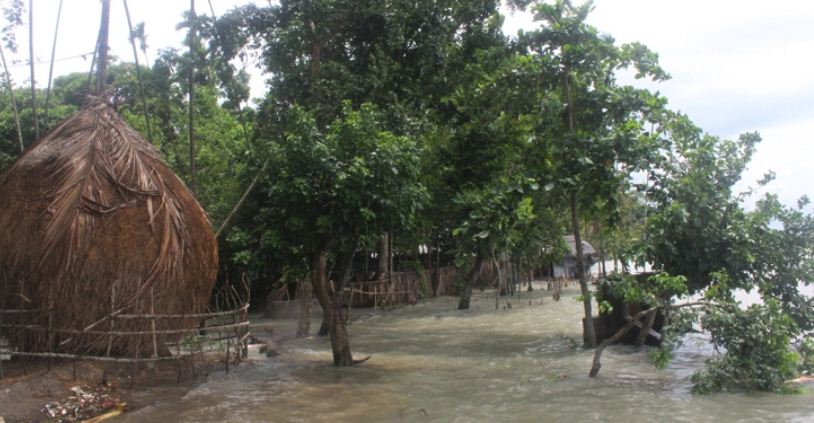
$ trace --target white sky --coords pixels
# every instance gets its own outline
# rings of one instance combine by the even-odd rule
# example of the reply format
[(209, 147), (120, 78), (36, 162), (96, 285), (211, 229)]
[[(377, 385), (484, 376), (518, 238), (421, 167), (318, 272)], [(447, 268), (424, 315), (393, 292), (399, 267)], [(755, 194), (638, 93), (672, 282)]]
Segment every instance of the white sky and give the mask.
[[(759, 131), (764, 138), (744, 179), (751, 184), (770, 169), (777, 173), (777, 180), (768, 187), (787, 204), (794, 204), (799, 196), (806, 194), (814, 199), (814, 152), (814, 0), (776, 0), (772, 2), (748, 0), (597, 0), (589, 22), (621, 43), (639, 41), (659, 53), (661, 65), (673, 76), (672, 80), (650, 87), (659, 90), (669, 99), (671, 107), (686, 113), (708, 133), (730, 138), (746, 131)], [(90, 70), (90, 55), (75, 57), (92, 51), (98, 30), (99, 2), (95, 0), (65, 0), (56, 57), (55, 70), (56, 75)], [(133, 23), (146, 22), (150, 61), (156, 57), (158, 47), (179, 46), (184, 34), (174, 29), (189, 5), (189, 0), (129, 0)], [(58, 0), (34, 0), (36, 61), (49, 61)], [(128, 42), (126, 21), (121, 1), (112, 0), (110, 45), (114, 55), (132, 62), (132, 53)], [(529, 15), (509, 14), (504, 28), (507, 34), (515, 34), (518, 28), (534, 28)], [(251, 2), (265, 4), (264, 0), (211, 0), (218, 16), (235, 6)], [(17, 84), (27, 83), (28, 67), (21, 62), (12, 69)], [(43, 87), (47, 84), (48, 63), (37, 64), (37, 85)], [(28, 48), (27, 32), (23, 31), (17, 35), (21, 50), (14, 58), (21, 61)], [(259, 97), (264, 91), (263, 77), (255, 73), (252, 83), (252, 94)], [(198, 13), (209, 14), (207, 0), (197, 0)]]

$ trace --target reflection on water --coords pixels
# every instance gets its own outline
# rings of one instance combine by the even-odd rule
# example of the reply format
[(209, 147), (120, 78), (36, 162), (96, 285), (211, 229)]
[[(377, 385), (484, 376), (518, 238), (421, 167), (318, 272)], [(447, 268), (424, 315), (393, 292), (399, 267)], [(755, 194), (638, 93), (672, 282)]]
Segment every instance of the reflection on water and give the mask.
[[(359, 367), (338, 369), (331, 366), (328, 340), (321, 337), (287, 342), (282, 355), (273, 359), (256, 361), (229, 374), (217, 373), (186, 395), (167, 399), (123, 417), (125, 422), (416, 422), (669, 421), (705, 422), (750, 421), (814, 421), (814, 394), (808, 392), (798, 395), (717, 395), (706, 397), (691, 396), (687, 378), (713, 352), (701, 338), (687, 339), (668, 370), (656, 370), (647, 358), (647, 351), (625, 346), (613, 346), (603, 354), (603, 367), (598, 379), (587, 378), (593, 352), (574, 348), (580, 334), (581, 303), (574, 300), (577, 291), (571, 287), (558, 303), (538, 290), (510, 299), (511, 309), (494, 310), (494, 296), (487, 293), (474, 294), (471, 311), (456, 311), (457, 298), (429, 299), (416, 305), (385, 312), (355, 311), (350, 329), (353, 352), (359, 358), (370, 354), (373, 358)], [(294, 331), (295, 321), (280, 321), (277, 330)]]

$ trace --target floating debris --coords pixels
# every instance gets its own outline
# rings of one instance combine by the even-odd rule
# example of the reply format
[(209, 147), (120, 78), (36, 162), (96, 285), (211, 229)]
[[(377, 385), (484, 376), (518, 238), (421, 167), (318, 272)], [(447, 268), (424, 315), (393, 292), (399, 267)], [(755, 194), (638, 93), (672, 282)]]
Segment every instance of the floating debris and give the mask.
[(117, 415), (126, 410), (127, 404), (121, 401), (116, 392), (115, 386), (111, 384), (105, 384), (95, 387), (83, 385), (77, 385), (70, 389), (72, 395), (60, 401), (55, 401), (45, 404), (41, 410), (51, 422), (64, 423), (82, 422), (103, 414), (118, 411), (112, 415)]

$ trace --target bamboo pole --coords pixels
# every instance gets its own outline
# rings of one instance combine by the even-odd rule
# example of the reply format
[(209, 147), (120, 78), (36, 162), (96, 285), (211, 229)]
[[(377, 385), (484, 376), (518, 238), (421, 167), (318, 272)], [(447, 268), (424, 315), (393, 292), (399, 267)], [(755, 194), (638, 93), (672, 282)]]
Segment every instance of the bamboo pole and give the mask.
[[(134, 350), (133, 372), (130, 386), (132, 389), (135, 385), (135, 381), (138, 375), (139, 352), (141, 345), (141, 336), (136, 337), (136, 347)], [(139, 308), (140, 299), (137, 293), (135, 300), (135, 306), (138, 311)], [(106, 0), (104, 1), (110, 1)]]
[(30, 86), (32, 101), (32, 113), (35, 139), (39, 139), (39, 127), (37, 111), (36, 90), (34, 55), (34, 50), (33, 46), (34, 42), (33, 33), (33, 0), (29, 0), (29, 56), (30, 78)]
[[(153, 350), (153, 357), (159, 357), (157, 342), (156, 327), (156, 319), (150, 319), (152, 344)], [(155, 288), (151, 287), (150, 292), (150, 313), (153, 314), (155, 313), (155, 300), (154, 289)], [(158, 368), (156, 365), (154, 369), (157, 376), (158, 373)]]
[[(149, 330), (137, 331), (99, 331), (87, 330), (65, 329), (53, 329), (54, 333), (78, 334), (91, 335), (106, 335), (111, 334), (121, 336), (151, 335), (154, 333), (158, 335), (183, 334), (193, 333), (200, 328), (186, 329)], [(232, 331), (234, 328), (247, 326), (251, 323), (244, 321), (233, 324), (227, 324), (207, 326), (205, 330), (216, 332)], [(47, 328), (37, 325), (29, 325), (3, 324), (2, 326), (8, 328), (18, 328), (33, 331), (47, 331)]]
[(215, 234), (216, 239), (220, 239), (221, 236), (229, 226), (234, 217), (244, 203), (248, 196), (253, 190), (263, 174), (270, 159), (267, 159), (264, 163), (238, 201), (221, 224), (218, 228)]
[(110, 0), (102, 0), (102, 14), (100, 27), (98, 60), (96, 88), (95, 94), (100, 97), (103, 96), (105, 86), (108, 62), (108, 48), (109, 28), (110, 6)]
[(49, 72), (44, 109), (44, 124), (47, 128), (49, 121), (49, 102), (51, 93), (53, 73), (55, 58), (55, 54), (61, 17), (61, 13), (63, 4), (63, 0), (60, 0), (58, 7), (57, 16), (51, 53), (51, 59), (49, 67)]
[[(48, 312), (48, 328), (47, 332), (48, 344), (48, 348), (51, 353), (55, 351), (54, 343), (53, 322), (54, 299), (53, 292), (53, 284), (49, 282), (49, 297), (48, 301), (49, 305)], [(52, 370), (52, 360), (50, 357), (48, 360), (48, 371)]]
[[(107, 356), (110, 357), (112, 348), (113, 337), (113, 333), (115, 325), (115, 319), (110, 319), (110, 328), (109, 330), (110, 334), (108, 338)], [(111, 289), (111, 312), (115, 311), (115, 297), (118, 284), (118, 280), (112, 284)]]
[(188, 133), (189, 149), (190, 171), (190, 188), (193, 194), (197, 194), (196, 150), (193, 112), (194, 90), (195, 41), (196, 18), (195, 9), (195, 0), (190, 0), (189, 56), (190, 62), (188, 68)]
[[(3, 363), (2, 357), (0, 357), (0, 379), (4, 379), (4, 372)], [(2, 325), (5, 314), (0, 312), (0, 338), (2, 338)], [(2, 304), (0, 305), (0, 309), (4, 309), (6, 304), (6, 297), (4, 294), (2, 297)], [(4, 292), (6, 288), (6, 283), (4, 279), (3, 288)], [(11, 350), (11, 348), (8, 349)], [(9, 342), (11, 341), (6, 341)]]

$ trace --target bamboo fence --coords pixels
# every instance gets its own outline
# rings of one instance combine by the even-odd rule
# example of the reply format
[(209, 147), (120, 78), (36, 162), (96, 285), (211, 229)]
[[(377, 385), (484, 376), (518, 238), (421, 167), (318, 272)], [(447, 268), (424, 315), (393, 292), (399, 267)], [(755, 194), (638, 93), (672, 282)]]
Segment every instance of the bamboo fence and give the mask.
[[(133, 376), (131, 381), (135, 381), (141, 365), (150, 365), (157, 370), (158, 362), (175, 361), (179, 379), (185, 362), (195, 377), (196, 357), (202, 363), (204, 354), (216, 352), (225, 356), (225, 367), (227, 372), (232, 361), (239, 362), (247, 357), (250, 332), (250, 323), (248, 319), (249, 297), (249, 286), (245, 279), (239, 288), (227, 284), (215, 294), (212, 304), (205, 312), (193, 314), (160, 314), (151, 308), (150, 314), (128, 314), (125, 309), (116, 309), (115, 301), (111, 301), (111, 312), (92, 325), (81, 329), (70, 327), (71, 322), (57, 322), (41, 317), (50, 313), (48, 309), (6, 309), (4, 304), (0, 305), (0, 379), (4, 378), (3, 358), (20, 357), (27, 372), (26, 360), (33, 358), (48, 359), (49, 370), (53, 359), (85, 360), (133, 365)], [(58, 344), (50, 341), (48, 351), (30, 350), (24, 347), (10, 345), (9, 339), (44, 337), (52, 341), (56, 335), (71, 336)], [(148, 342), (147, 347), (135, 348), (130, 355), (114, 353), (116, 342), (127, 338), (137, 338), (139, 344), (144, 341)], [(107, 350), (103, 353), (93, 349), (88, 350), (79, 342), (70, 342), (74, 339), (88, 336), (107, 339)], [(115, 283), (111, 289), (111, 299), (115, 297)], [(141, 328), (137, 329), (121, 330), (116, 327)], [(190, 321), (199, 323), (191, 328)], [(146, 299), (153, 302), (149, 295)]]

